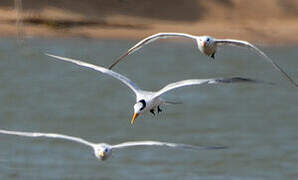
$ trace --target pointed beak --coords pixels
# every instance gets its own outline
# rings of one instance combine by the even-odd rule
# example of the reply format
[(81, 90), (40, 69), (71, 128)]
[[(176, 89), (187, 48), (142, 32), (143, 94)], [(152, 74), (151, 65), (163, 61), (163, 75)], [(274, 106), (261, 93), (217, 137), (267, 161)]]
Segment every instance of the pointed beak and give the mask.
[(206, 47), (206, 43), (207, 45), (206, 41), (203, 41), (202, 45), (204, 46), (202, 47)]
[(105, 153), (103, 152), (101, 152), (100, 155), (101, 158), (104, 158), (105, 157)]
[(136, 113), (133, 115), (132, 121), (131, 119), (131, 124), (133, 124), (135, 120), (139, 115), (140, 114)]

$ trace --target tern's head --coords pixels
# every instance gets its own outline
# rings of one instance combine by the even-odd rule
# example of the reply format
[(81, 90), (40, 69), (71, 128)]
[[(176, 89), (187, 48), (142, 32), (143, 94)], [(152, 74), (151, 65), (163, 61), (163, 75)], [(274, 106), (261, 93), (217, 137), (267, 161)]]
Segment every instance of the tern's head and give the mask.
[(146, 106), (146, 101), (143, 99), (139, 101), (134, 105), (134, 113), (133, 117), (131, 121), (131, 124), (133, 124), (135, 119), (142, 113)]
[(209, 56), (210, 55), (214, 53), (215, 53), (216, 48), (216, 44), (214, 39), (212, 37), (208, 36), (200, 36), (197, 38), (197, 42), (199, 50), (204, 54)]
[(112, 149), (110, 145), (103, 143), (99, 144), (94, 148), (94, 150), (95, 156), (99, 159), (103, 161), (110, 157), (112, 153)]

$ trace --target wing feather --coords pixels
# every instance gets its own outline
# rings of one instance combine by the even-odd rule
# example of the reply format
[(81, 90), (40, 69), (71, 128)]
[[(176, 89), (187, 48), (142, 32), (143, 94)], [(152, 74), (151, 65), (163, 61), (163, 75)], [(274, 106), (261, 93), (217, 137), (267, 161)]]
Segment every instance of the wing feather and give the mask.
[(86, 67), (100, 72), (106, 74), (107, 74), (119, 80), (125, 84), (131, 89), (133, 90), (136, 95), (137, 95), (140, 90), (140, 88), (133, 82), (129, 79), (122, 75), (113, 71), (100, 66), (97, 66), (92, 64), (77, 60), (69, 58), (63, 57), (58, 56), (46, 53), (45, 54), (45, 55), (58, 59), (68, 62), (70, 62), (76, 64), (80, 66)]
[(124, 148), (136, 146), (163, 146), (172, 148), (189, 149), (197, 150), (208, 149), (224, 149), (227, 147), (221, 146), (205, 146), (207, 147), (201, 146), (197, 146), (186, 144), (179, 144), (166, 142), (152, 141), (136, 141), (134, 142), (125, 142), (117, 145), (113, 145), (112, 148)]
[(234, 77), (230, 78), (221, 78), (203, 79), (194, 79), (184, 80), (169, 84), (157, 92), (156, 93), (154, 96), (154, 98), (158, 97), (167, 92), (177, 88), (194, 85), (212, 84), (227, 83), (265, 83), (265, 82), (253, 79), (238, 77)]
[(298, 83), (297, 85), (294, 80), (276, 63), (270, 58), (262, 51), (255, 46), (250, 43), (246, 41), (230, 39), (217, 39), (214, 41), (218, 44), (225, 45), (232, 45), (249, 48), (255, 51), (260, 55), (264, 57), (266, 60), (272, 64), (274, 68), (284, 75), (295, 87), (298, 87)]
[(133, 53), (143, 47), (143, 46), (148, 44), (156, 40), (160, 39), (164, 38), (162, 39), (173, 37), (181, 37), (193, 39), (197, 39), (195, 38), (197, 37), (189, 34), (183, 33), (174, 33), (168, 32), (170, 33), (158, 33), (150, 36), (140, 41), (132, 47), (125, 53), (116, 59), (114, 63), (108, 67), (111, 69), (125, 57)]
[(0, 130), (0, 133), (3, 134), (14, 135), (18, 136), (33, 137), (39, 137), (54, 138), (66, 140), (73, 141), (79, 143), (85, 144), (85, 145), (93, 147), (94, 145), (94, 144), (81, 138), (71, 136), (60, 134), (49, 133), (31, 132), (13, 131), (4, 130)]

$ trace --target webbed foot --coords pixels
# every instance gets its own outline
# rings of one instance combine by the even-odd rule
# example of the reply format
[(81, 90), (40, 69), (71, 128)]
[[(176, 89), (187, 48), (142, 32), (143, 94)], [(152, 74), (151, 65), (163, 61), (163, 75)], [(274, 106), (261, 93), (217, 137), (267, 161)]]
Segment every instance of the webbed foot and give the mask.
[(155, 114), (154, 109), (151, 109), (150, 112), (151, 113), (155, 116)]
[(162, 109), (161, 111), (160, 106), (157, 106), (157, 111), (158, 113), (162, 112)]

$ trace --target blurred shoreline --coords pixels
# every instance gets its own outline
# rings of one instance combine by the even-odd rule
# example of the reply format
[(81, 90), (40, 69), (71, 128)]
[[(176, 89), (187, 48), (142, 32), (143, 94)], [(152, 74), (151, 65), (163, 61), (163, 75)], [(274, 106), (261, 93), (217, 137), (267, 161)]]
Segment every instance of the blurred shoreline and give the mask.
[(89, 0), (88, 2), (72, 1), (66, 0), (59, 3), (55, 1), (14, 0), (22, 2), (22, 6), (17, 7), (12, 1), (3, 0), (0, 4), (0, 32), (2, 37), (22, 36), (22, 38), (35, 37), (72, 37), (93, 38), (116, 39), (140, 39), (159, 32), (179, 32), (188, 33), (196, 35), (209, 35), (218, 38), (229, 38), (246, 40), (254, 43), (261, 44), (279, 45), (290, 44), (298, 44), (298, 2), (287, 0), (282, 1), (260, 0), (257, 5), (249, 3), (245, 1), (227, 0), (220, 1), (216, 0), (204, 1), (195, 0), (187, 2), (178, 7), (177, 3), (182, 2), (177, 0), (160, 2), (153, 0), (149, 3), (132, 0), (112, 0), (108, 2), (100, 0)]

